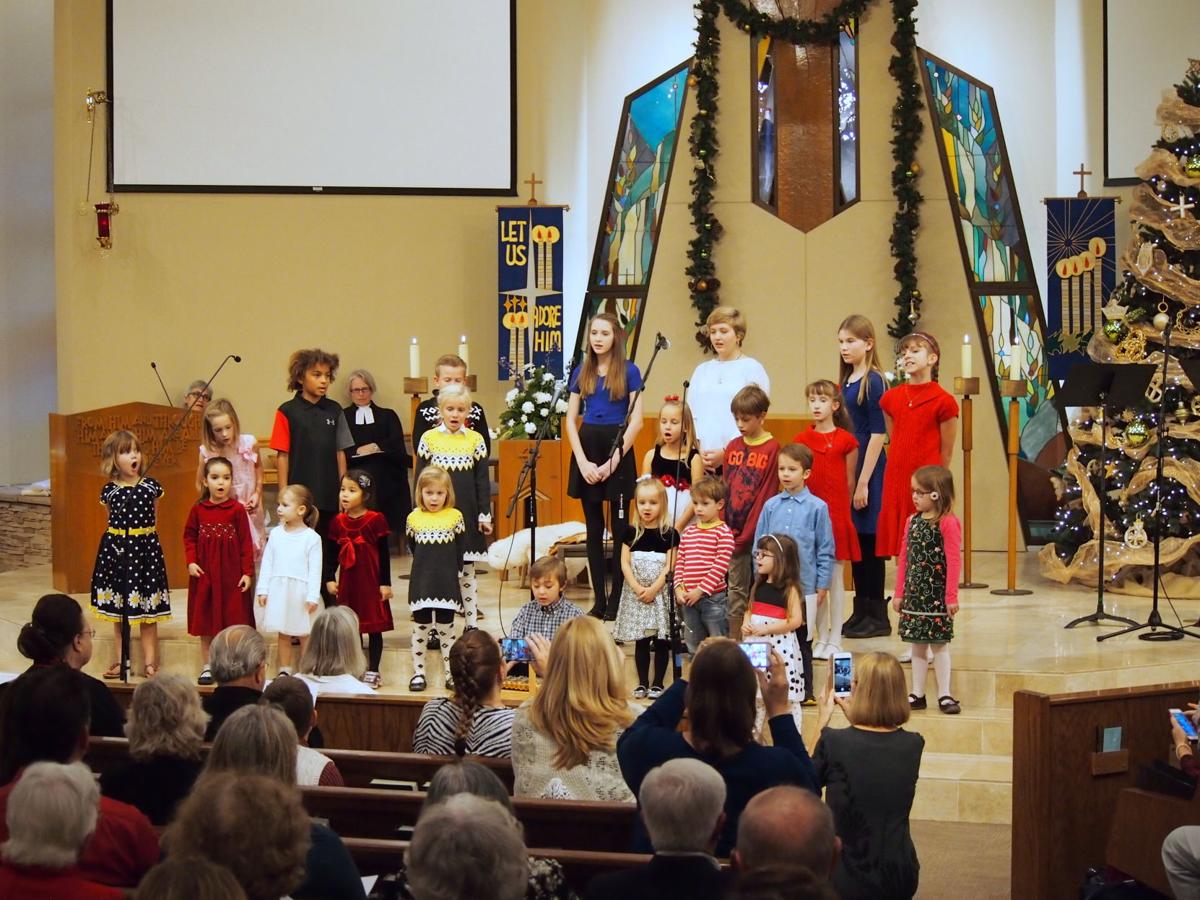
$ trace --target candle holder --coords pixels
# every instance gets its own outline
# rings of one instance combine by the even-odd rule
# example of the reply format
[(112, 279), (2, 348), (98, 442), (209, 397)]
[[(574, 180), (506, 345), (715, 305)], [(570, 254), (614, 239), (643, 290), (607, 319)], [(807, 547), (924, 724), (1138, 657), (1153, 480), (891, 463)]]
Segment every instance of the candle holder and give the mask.
[(1024, 397), (1027, 389), (1025, 381), (1005, 379), (1000, 382), (1000, 395), (1009, 398), (1008, 415), (1008, 436), (1007, 447), (1009, 478), (1008, 511), (1007, 572), (1007, 588), (993, 589), (991, 594), (1006, 596), (1019, 596), (1032, 594), (1032, 590), (1016, 588), (1017, 497), (1018, 493), (1018, 464), (1020, 439), (1019, 428), (1019, 398)]
[(988, 588), (987, 584), (973, 581), (972, 576), (973, 533), (971, 458), (973, 447), (973, 396), (980, 392), (980, 379), (976, 377), (967, 378), (955, 377), (953, 385), (955, 394), (961, 397), (961, 418), (963, 461), (963, 580), (958, 587), (966, 589), (977, 589)]
[(414, 420), (417, 409), (421, 401), (421, 396), (429, 390), (429, 381), (428, 377), (420, 377), (416, 378), (404, 377), (404, 393), (411, 395), (410, 413), (409, 420), (410, 422)]

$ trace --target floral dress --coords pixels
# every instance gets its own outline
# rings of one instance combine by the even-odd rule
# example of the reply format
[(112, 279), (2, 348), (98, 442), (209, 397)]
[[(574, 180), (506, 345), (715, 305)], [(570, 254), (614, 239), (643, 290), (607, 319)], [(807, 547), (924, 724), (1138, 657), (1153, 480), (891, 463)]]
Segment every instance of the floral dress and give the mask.
[(935, 522), (916, 513), (909, 518), (901, 544), (897, 573), (897, 592), (901, 597), (899, 637), (908, 643), (946, 643), (953, 639), (953, 620), (948, 611), (948, 603), (956, 604), (960, 565), (961, 537), (960, 526), (956, 517), (948, 513)]
[(156, 503), (165, 491), (154, 478), (143, 478), (135, 486), (122, 485), (109, 481), (101, 490), (100, 501), (108, 507), (108, 525), (99, 546), (91, 583), (91, 601), (96, 617), (107, 621), (120, 622), (122, 606), (127, 608), (127, 620), (141, 624), (151, 624), (171, 618), (170, 599), (164, 556), (156, 529)]

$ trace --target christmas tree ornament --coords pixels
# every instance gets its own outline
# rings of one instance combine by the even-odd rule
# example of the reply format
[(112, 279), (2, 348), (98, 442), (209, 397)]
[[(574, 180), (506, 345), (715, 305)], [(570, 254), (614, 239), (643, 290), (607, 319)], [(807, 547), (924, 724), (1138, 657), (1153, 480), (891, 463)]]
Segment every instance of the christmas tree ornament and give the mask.
[(1184, 170), (1189, 177), (1200, 177), (1200, 153), (1192, 156), (1184, 158), (1183, 165)]
[(1153, 267), (1153, 248), (1151, 242), (1147, 241), (1140, 246), (1134, 265), (1143, 276)]
[(1157, 308), (1158, 310), (1152, 321), (1155, 329), (1163, 333), (1171, 321), (1168, 311), (1168, 304), (1164, 301), (1160, 301)]
[(1123, 319), (1110, 319), (1104, 323), (1103, 330), (1106, 337), (1114, 344), (1118, 344), (1125, 338), (1129, 331), (1128, 327)]
[(1146, 343), (1146, 338), (1144, 333), (1140, 331), (1131, 331), (1116, 348), (1115, 355), (1116, 359), (1123, 362), (1130, 362), (1141, 361), (1145, 355)]
[(1144, 421), (1139, 420), (1130, 423), (1125, 430), (1125, 439), (1128, 446), (1135, 448), (1139, 448), (1145, 445), (1149, 439), (1150, 433), (1148, 426)]
[(1175, 412), (1176, 419), (1182, 424), (1186, 424), (1186, 423), (1190, 417), (1190, 411), (1181, 398), (1178, 402)]
[(1146, 546), (1148, 542), (1148, 536), (1142, 519), (1139, 516), (1134, 522), (1125, 532), (1124, 536), (1125, 544), (1131, 549), (1138, 550)]

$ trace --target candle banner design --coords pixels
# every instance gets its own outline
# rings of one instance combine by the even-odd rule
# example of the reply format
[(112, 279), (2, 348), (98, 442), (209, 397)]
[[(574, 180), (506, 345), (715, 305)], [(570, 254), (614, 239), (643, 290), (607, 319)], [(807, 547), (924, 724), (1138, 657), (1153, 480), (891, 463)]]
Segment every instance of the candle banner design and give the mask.
[(543, 366), (560, 378), (563, 371), (563, 206), (509, 206), (498, 208), (498, 379), (509, 380), (527, 364)]

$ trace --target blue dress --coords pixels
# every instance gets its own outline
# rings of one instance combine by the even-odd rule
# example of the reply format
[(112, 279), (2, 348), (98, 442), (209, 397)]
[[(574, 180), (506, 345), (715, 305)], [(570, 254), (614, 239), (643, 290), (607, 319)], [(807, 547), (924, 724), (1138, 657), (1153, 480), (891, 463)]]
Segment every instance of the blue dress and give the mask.
[[(842, 387), (845, 405), (853, 424), (852, 432), (858, 441), (859, 451), (856, 476), (860, 474), (865, 461), (868, 444), (872, 434), (886, 434), (886, 424), (879, 402), (887, 387), (884, 378), (877, 372), (872, 370), (867, 373), (867, 395), (860, 406), (858, 399), (859, 381), (847, 381)], [(875, 534), (882, 501), (884, 474), (886, 463), (886, 451), (882, 451), (871, 476), (868, 487), (868, 505), (862, 509), (852, 508), (851, 517), (855, 530), (860, 534)]]

